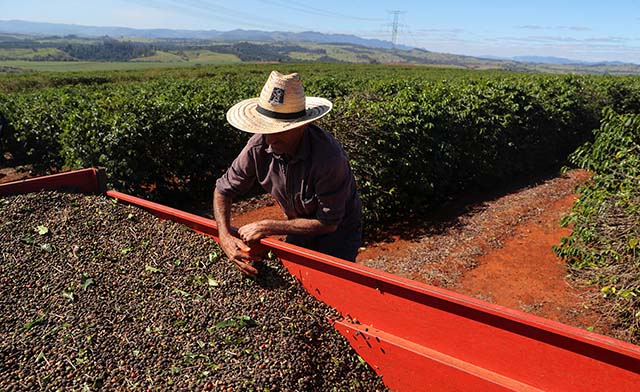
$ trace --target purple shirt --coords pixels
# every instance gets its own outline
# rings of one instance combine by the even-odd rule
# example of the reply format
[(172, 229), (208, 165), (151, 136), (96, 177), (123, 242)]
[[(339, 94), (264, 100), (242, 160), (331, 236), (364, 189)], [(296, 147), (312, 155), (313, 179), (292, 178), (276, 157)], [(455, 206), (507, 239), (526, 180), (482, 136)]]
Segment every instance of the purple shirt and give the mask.
[(251, 137), (244, 148), (224, 175), (217, 180), (216, 189), (221, 194), (232, 198), (247, 192), (257, 183), (274, 197), (283, 211), (289, 219), (302, 218), (314, 218), (326, 224), (337, 225), (341, 228), (350, 229), (360, 229), (362, 205), (357, 192), (355, 181), (345, 152), (335, 138), (324, 130), (312, 124), (305, 131), (297, 152), (293, 157), (289, 158), (275, 154), (268, 145), (264, 135), (256, 134)]

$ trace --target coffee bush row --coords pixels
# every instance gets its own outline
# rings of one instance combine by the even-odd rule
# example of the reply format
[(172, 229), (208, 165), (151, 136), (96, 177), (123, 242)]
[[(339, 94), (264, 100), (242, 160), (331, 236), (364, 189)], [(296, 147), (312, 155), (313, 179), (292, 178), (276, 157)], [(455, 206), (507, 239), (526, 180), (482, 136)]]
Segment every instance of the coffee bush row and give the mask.
[[(512, 180), (514, 176), (535, 172), (563, 161), (570, 152), (592, 137), (591, 130), (597, 127), (604, 107), (636, 112), (640, 107), (640, 79), (584, 76), (558, 76), (433, 70), (432, 75), (425, 68), (362, 67), (313, 64), (301, 71), (308, 95), (329, 97), (334, 103), (334, 110), (319, 123), (337, 136), (349, 154), (365, 206), (365, 223), (375, 226), (397, 220), (420, 209), (431, 206), (456, 193), (486, 189)], [(162, 200), (164, 191), (176, 191), (209, 197), (214, 183), (242, 147), (249, 135), (235, 130), (225, 122), (225, 111), (237, 101), (257, 95), (272, 66), (253, 66), (240, 73), (237, 68), (217, 68), (209, 74), (201, 70), (197, 77), (170, 74), (153, 78), (138, 76), (91, 84), (65, 81), (61, 86), (26, 90), (0, 94), (0, 109), (8, 123), (0, 136), (0, 149), (10, 151), (16, 160), (46, 168), (104, 166), (113, 188), (137, 194), (147, 192), (149, 196)], [(294, 66), (288, 65), (284, 72), (294, 71)]]
[(601, 127), (595, 131), (595, 140), (580, 147), (570, 157), (571, 162), (594, 173), (591, 180), (579, 190), (581, 195), (569, 215), (563, 219), (563, 224), (573, 226), (572, 234), (555, 247), (556, 253), (567, 261), (574, 276), (580, 281), (598, 285), (605, 300), (604, 310), (614, 321), (613, 329), (621, 339), (640, 344), (640, 114), (618, 114), (612, 110), (605, 110)]

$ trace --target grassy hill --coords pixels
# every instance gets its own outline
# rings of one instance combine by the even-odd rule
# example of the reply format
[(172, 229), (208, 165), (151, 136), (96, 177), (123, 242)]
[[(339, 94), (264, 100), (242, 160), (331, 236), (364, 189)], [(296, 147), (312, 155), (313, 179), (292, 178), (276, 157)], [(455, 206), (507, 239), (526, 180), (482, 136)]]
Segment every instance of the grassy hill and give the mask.
[(126, 38), (114, 39), (109, 37), (83, 38), (74, 36), (58, 37), (48, 37), (8, 34), (0, 34), (0, 71), (17, 69), (39, 71), (95, 70), (151, 68), (161, 66), (183, 66), (248, 62), (274, 62), (289, 63), (312, 62), (335, 62), (357, 64), (378, 64), (437, 65), (468, 69), (495, 69), (522, 72), (640, 75), (640, 66), (632, 64), (610, 64), (594, 65), (572, 64), (541, 64), (480, 58), (414, 49), (409, 50), (376, 48), (344, 43), (275, 42), (225, 42), (197, 39), (172, 39)]

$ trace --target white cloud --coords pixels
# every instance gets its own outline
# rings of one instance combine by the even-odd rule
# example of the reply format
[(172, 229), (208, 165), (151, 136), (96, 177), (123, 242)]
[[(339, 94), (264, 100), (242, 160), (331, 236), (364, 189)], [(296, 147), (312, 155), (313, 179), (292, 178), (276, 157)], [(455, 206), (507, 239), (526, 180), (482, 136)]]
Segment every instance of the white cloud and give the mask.
[(514, 26), (518, 29), (537, 30), (541, 30), (546, 29), (548, 28), (543, 26), (537, 25), (522, 25), (520, 26)]
[(592, 29), (588, 27), (580, 26), (566, 26), (565, 28), (569, 30), (576, 31), (591, 31)]
[(623, 37), (619, 37), (612, 36), (608, 37), (601, 37), (587, 38), (583, 40), (586, 42), (591, 42), (598, 43), (596, 42), (609, 43), (624, 43), (632, 41), (631, 39)]
[(428, 29), (419, 29), (414, 32), (419, 33), (449, 33), (456, 34), (465, 32), (465, 30), (463, 29), (458, 28), (448, 29), (439, 29), (432, 28)]
[(533, 30), (558, 30), (579, 31), (591, 31), (592, 29), (588, 27), (582, 26), (553, 26), (533, 25), (520, 25), (515, 27), (516, 29)]
[[(533, 34), (525, 36), (501, 36), (495, 37), (489, 34), (477, 35), (469, 35), (463, 34), (446, 36), (436, 33), (429, 35), (425, 34), (419, 37), (420, 46), (432, 51), (479, 56), (491, 55), (501, 57), (526, 56), (551, 56), (569, 58), (588, 61), (621, 61), (639, 63), (640, 55), (640, 39), (615, 36), (601, 36), (579, 37), (562, 34)], [(546, 30), (538, 29), (541, 33)]]

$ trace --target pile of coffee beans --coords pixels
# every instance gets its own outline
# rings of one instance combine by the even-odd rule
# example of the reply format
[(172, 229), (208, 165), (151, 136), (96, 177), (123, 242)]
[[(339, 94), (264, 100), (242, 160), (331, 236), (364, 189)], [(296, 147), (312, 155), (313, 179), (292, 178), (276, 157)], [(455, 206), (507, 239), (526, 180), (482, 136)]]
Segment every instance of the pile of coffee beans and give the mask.
[(243, 277), (227, 259), (215, 242), (176, 223), (159, 219), (141, 209), (123, 204), (108, 197), (56, 192), (41, 192), (0, 198), (0, 391), (42, 390), (137, 390), (310, 391), (386, 391), (381, 380), (331, 325), (330, 321), (341, 317), (334, 310), (307, 294), (278, 260), (267, 259), (257, 263), (260, 273), (255, 279)]

